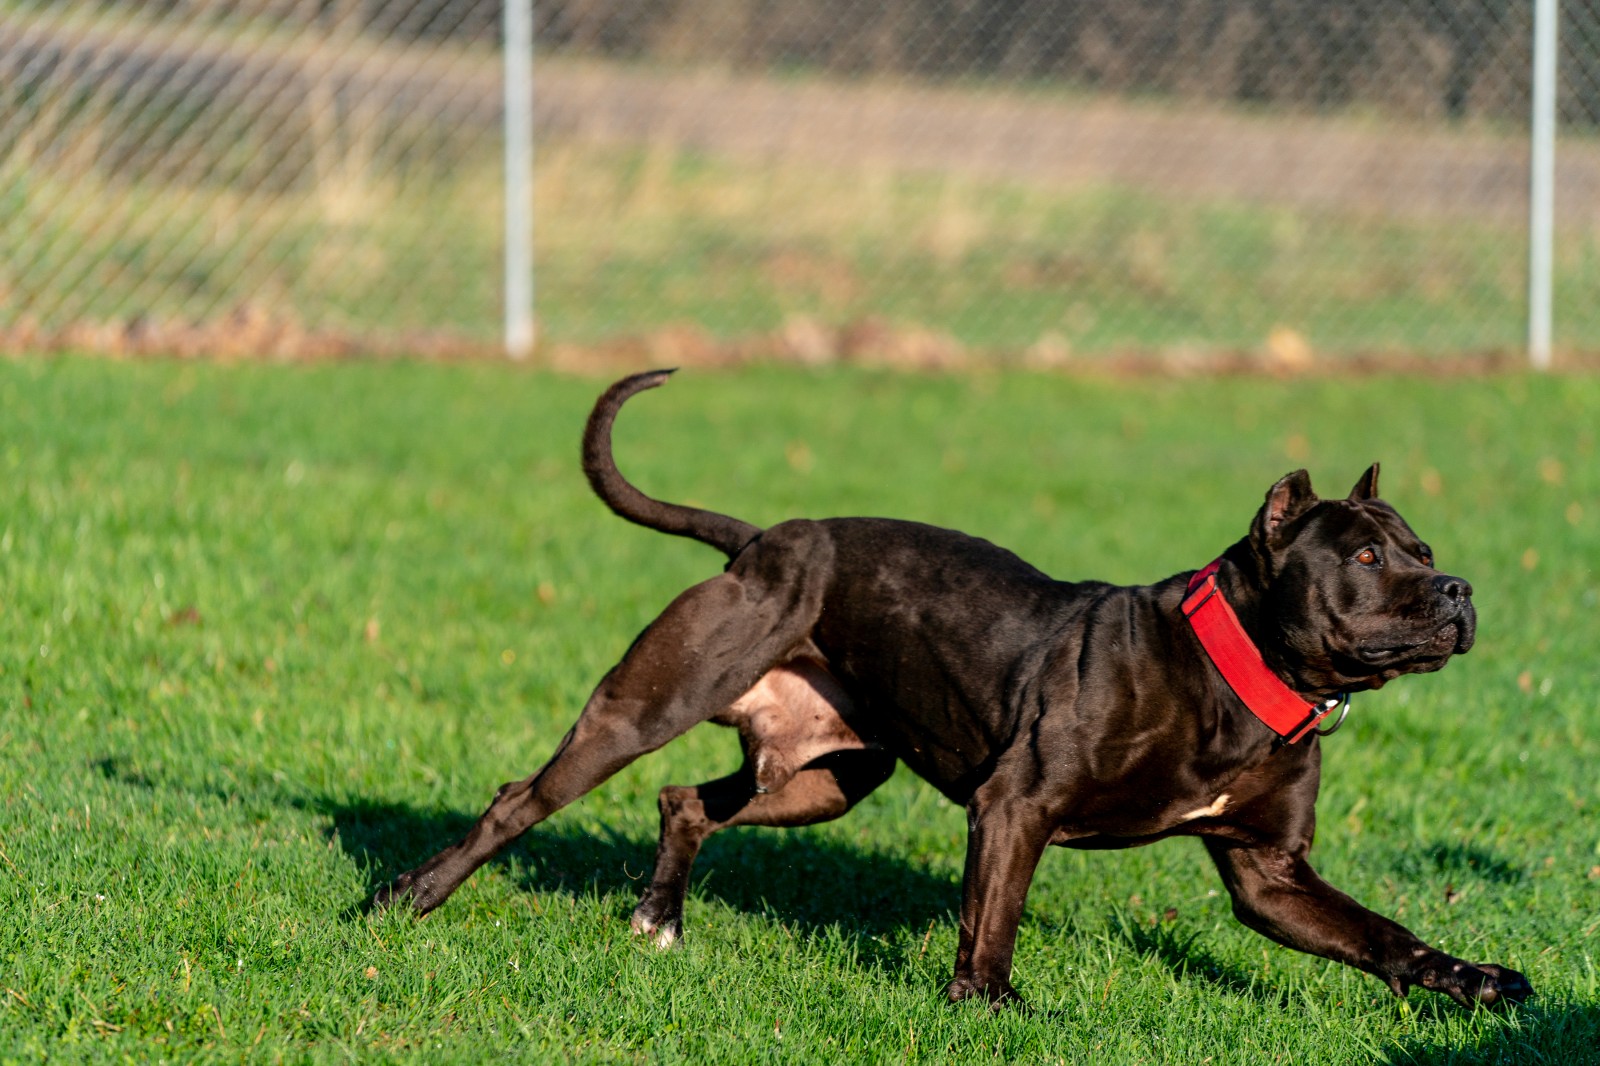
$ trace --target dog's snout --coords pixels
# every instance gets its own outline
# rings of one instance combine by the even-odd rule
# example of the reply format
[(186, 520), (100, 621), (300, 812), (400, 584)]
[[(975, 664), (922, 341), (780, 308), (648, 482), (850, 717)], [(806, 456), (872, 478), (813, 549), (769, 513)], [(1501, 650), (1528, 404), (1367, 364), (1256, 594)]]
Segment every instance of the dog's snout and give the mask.
[(1443, 597), (1452, 601), (1459, 601), (1470, 598), (1473, 592), (1471, 584), (1463, 579), (1447, 575), (1440, 575), (1434, 579), (1434, 585), (1437, 592)]

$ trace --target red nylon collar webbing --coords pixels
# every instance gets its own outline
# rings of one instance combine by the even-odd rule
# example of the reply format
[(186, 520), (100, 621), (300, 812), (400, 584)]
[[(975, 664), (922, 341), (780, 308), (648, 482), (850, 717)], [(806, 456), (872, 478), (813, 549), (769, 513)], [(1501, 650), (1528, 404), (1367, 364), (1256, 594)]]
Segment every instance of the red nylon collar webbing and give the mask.
[(1257, 717), (1290, 745), (1300, 740), (1328, 714), (1330, 708), (1307, 703), (1272, 672), (1218, 588), (1216, 576), (1221, 558), (1194, 574), (1181, 607), (1206, 652), (1233, 691)]

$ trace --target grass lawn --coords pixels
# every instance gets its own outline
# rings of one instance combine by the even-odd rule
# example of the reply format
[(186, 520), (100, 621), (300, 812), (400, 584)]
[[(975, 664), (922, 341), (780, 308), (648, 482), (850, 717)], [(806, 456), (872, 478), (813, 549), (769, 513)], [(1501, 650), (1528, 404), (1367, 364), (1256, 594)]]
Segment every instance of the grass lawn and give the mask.
[(669, 954), (632, 942), (625, 923), (654, 852), (656, 789), (727, 773), (738, 761), (733, 735), (704, 726), (534, 830), (425, 921), (359, 912), (370, 889), (454, 839), (502, 782), (527, 774), (549, 754), (598, 676), (678, 589), (719, 569), (716, 553), (616, 521), (588, 494), (575, 461), (579, 426), (601, 384), (491, 366), (365, 365), (266, 367), (22, 360), (0, 363), (0, 1051), (0, 1060), (338, 1061), (392, 1057), (433, 1061), (977, 1061), (1147, 1063), (1595, 1062), (1600, 1054), (1600, 666), (1599, 379), (1084, 382), (1013, 374), (928, 378), (856, 371), (689, 373), (632, 405), (618, 428), (620, 465), (648, 491), (767, 523), (796, 514), (879, 513), (954, 525), (1008, 545), (1053, 574), (1143, 581), (1202, 564), (1241, 533), (1271, 480), (1303, 464), (1326, 493), (1342, 495), (1372, 458), (1384, 461), (1383, 492), (1478, 593), (1479, 646), (1447, 669), (1359, 698), (1344, 731), (1327, 741), (1317, 866), (1333, 882), (1451, 953), (1522, 969), (1540, 992), (1529, 1008), (1470, 1014), (1422, 990), (1402, 1004), (1372, 977), (1279, 948), (1236, 924), (1199, 844), (1180, 840), (1126, 853), (1050, 852), (1040, 867), (1021, 932), (1015, 979), (1035, 1013), (948, 1007), (964, 815), (903, 771), (846, 819), (808, 830), (732, 830), (707, 844), (689, 900), (686, 942)]

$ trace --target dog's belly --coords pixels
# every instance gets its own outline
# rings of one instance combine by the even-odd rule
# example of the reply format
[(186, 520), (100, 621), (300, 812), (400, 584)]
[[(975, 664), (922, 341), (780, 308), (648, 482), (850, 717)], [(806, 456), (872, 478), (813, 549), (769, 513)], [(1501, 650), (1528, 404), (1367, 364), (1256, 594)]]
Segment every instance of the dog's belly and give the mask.
[(775, 792), (815, 759), (835, 751), (861, 749), (870, 746), (851, 723), (856, 714), (855, 704), (813, 649), (809, 649), (770, 671), (713, 721), (739, 729), (747, 763), (754, 776), (758, 793)]
[[(958, 803), (967, 802), (975, 788), (994, 774), (1005, 747), (992, 742), (977, 718), (953, 705), (930, 717), (926, 704), (915, 715), (902, 708), (885, 709), (853, 694), (835, 675), (816, 647), (808, 645), (800, 654), (773, 669), (713, 721), (738, 729), (758, 792), (777, 792), (799, 771), (831, 752), (876, 748), (891, 751), (927, 782)], [(1221, 773), (1200, 771), (1207, 760), (1182, 760), (1176, 765), (1160, 756), (1161, 745), (1141, 745), (1146, 757), (1127, 761), (1104, 739), (1097, 745), (1080, 735), (1070, 745), (1087, 759), (1053, 783), (1065, 794), (1083, 797), (1067, 809), (1050, 843), (1077, 848), (1109, 849), (1139, 846), (1176, 834), (1213, 831), (1250, 790), (1239, 790), (1239, 764)], [(1105, 780), (1095, 779), (1095, 770), (1113, 772)]]

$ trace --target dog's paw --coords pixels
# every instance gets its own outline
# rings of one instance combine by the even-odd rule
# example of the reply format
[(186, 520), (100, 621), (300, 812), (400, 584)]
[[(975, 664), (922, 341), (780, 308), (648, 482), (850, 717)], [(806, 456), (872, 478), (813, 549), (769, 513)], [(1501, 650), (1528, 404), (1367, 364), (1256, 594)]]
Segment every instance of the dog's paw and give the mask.
[(683, 936), (682, 913), (655, 906), (648, 892), (646, 897), (634, 911), (630, 921), (631, 932), (637, 936), (649, 936), (658, 949), (664, 950), (672, 948)]
[[(1534, 994), (1531, 984), (1522, 974), (1508, 968), (1492, 964), (1476, 965), (1441, 954), (1433, 957), (1423, 964), (1413, 983), (1425, 988), (1445, 994), (1464, 1007), (1502, 1007), (1507, 1004), (1523, 1002)], [(1404, 985), (1397, 988), (1404, 995)]]
[(981, 983), (977, 978), (966, 976), (957, 976), (946, 987), (945, 994), (948, 1001), (954, 1003), (977, 997), (986, 998), (993, 1010), (1008, 1008), (1026, 1009), (1025, 1002), (1008, 981), (996, 979)]
[(387, 911), (411, 899), (412, 876), (408, 873), (401, 875), (388, 884), (381, 887), (372, 895), (370, 902), (371, 909), (376, 912)]
[(393, 881), (377, 890), (371, 898), (371, 908), (375, 911), (385, 911), (403, 906), (409, 907), (419, 917), (425, 915), (443, 902), (449, 893), (439, 891), (435, 879), (427, 874), (426, 868), (419, 868), (400, 875)]
[(634, 935), (648, 936), (658, 949), (665, 950), (672, 948), (682, 937), (682, 918), (673, 918), (660, 923), (642, 921), (636, 917), (629, 924)]
[(1478, 997), (1478, 1003), (1491, 1007), (1523, 1002), (1535, 995), (1531, 984), (1522, 973), (1494, 964), (1477, 964), (1476, 968), (1488, 975), (1492, 982), (1483, 986)]

